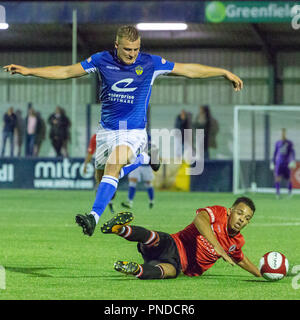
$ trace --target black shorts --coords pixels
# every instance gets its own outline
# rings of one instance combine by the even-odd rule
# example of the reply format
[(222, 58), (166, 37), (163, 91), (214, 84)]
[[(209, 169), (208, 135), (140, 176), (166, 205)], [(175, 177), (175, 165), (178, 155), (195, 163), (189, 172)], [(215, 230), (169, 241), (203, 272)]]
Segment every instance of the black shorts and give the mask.
[(175, 267), (176, 271), (176, 278), (180, 274), (181, 270), (180, 256), (178, 252), (177, 247), (173, 239), (169, 234), (162, 232), (157, 232), (159, 236), (160, 240), (156, 246), (149, 247), (140, 243), (137, 244), (138, 251), (141, 253), (145, 263), (152, 265), (156, 265), (162, 263), (167, 263), (171, 264)]

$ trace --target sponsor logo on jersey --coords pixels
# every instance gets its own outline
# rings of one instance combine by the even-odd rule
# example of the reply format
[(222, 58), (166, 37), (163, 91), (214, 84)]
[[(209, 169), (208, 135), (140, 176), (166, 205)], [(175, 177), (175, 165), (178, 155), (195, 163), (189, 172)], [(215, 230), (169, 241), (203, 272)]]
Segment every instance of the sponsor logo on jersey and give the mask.
[(139, 67), (138, 65), (135, 69), (135, 71), (138, 76), (142, 75), (143, 71), (143, 67), (139, 65)]
[(114, 70), (120, 70), (120, 68), (115, 66), (106, 66), (106, 68)]
[(229, 252), (233, 252), (236, 248), (236, 245), (235, 244), (231, 246), (228, 250)]
[[(119, 81), (118, 81), (112, 85), (111, 89), (116, 92), (132, 92), (136, 90), (138, 88), (136, 87), (132, 88), (128, 88), (128, 86), (135, 80), (132, 78), (125, 78), (127, 79), (123, 79)], [(122, 87), (118, 86), (121, 85), (122, 85)]]

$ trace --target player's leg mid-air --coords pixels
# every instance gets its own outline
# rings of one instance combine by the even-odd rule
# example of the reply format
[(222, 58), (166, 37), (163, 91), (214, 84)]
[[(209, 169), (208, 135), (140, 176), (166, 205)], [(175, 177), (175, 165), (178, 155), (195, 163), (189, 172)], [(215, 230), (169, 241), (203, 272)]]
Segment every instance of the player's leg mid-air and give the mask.
[[(128, 190), (128, 200), (121, 203), (122, 206), (127, 209), (132, 209), (133, 205), (133, 201), (136, 193), (137, 185), (139, 182), (143, 181), (148, 194), (149, 202), (149, 208), (152, 209), (154, 204), (154, 191), (153, 182), (154, 176), (153, 171), (157, 171), (159, 168), (161, 162), (157, 161), (157, 164), (147, 165), (143, 165), (132, 171), (128, 176), (128, 183), (129, 181)], [(157, 147), (150, 142), (148, 145), (148, 152), (155, 160), (159, 160), (159, 150)]]
[(140, 279), (152, 279), (175, 278), (179, 273), (179, 262), (177, 268), (169, 260), (171, 261), (173, 252), (170, 243), (170, 237), (167, 233), (152, 231), (142, 227), (129, 225), (133, 219), (133, 214), (129, 212), (121, 212), (101, 226), (101, 231), (105, 234), (114, 234), (119, 236), (128, 241), (134, 242), (138, 242), (138, 250), (142, 255), (144, 261), (143, 265), (132, 261), (131, 262), (119, 260), (114, 263), (114, 269), (119, 272), (123, 273), (127, 275), (132, 275)]
[[(95, 169), (95, 176), (96, 187), (95, 189), (97, 194), (97, 190), (100, 183), (104, 174), (104, 169)], [(110, 211), (113, 214), (115, 214), (114, 205), (113, 200), (115, 199), (116, 193), (115, 193), (112, 198), (108, 204)]]
[[(118, 185), (119, 179), (125, 176), (143, 164), (149, 164), (155, 172), (158, 170), (160, 165), (159, 159), (153, 159), (146, 153), (141, 153), (135, 157), (131, 148), (127, 145), (118, 145), (113, 150), (109, 156), (105, 166), (104, 174), (98, 187), (95, 200), (91, 212), (85, 215), (81, 214), (76, 215), (76, 222), (82, 229), (84, 234), (90, 236), (93, 234), (100, 217), (116, 192)], [(135, 161), (131, 160), (135, 158)]]

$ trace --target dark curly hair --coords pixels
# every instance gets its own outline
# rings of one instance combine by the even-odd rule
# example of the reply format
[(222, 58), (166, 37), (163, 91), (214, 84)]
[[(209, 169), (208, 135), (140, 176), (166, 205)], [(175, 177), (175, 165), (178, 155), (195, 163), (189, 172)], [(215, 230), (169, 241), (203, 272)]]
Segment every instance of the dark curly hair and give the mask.
[(250, 198), (246, 197), (240, 197), (236, 199), (232, 206), (233, 207), (239, 204), (239, 203), (243, 203), (249, 207), (253, 212), (254, 215), (254, 213), (256, 209), (256, 208), (253, 201)]

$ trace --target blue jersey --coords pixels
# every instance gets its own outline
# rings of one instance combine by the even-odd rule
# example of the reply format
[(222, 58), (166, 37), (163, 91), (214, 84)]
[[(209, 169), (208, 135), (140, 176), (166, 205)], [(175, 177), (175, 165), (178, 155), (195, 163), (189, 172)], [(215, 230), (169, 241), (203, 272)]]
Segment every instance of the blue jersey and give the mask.
[(87, 73), (97, 72), (101, 80), (101, 90), (100, 99), (102, 103), (101, 120), (101, 125), (105, 128), (115, 130), (124, 128), (131, 129), (144, 129), (147, 122), (147, 110), (153, 83), (156, 77), (160, 75), (170, 73), (174, 67), (174, 62), (169, 62), (158, 56), (143, 53), (139, 53), (135, 62), (128, 66), (118, 59), (116, 50), (112, 51), (105, 51), (94, 54), (86, 60), (80, 63)]

